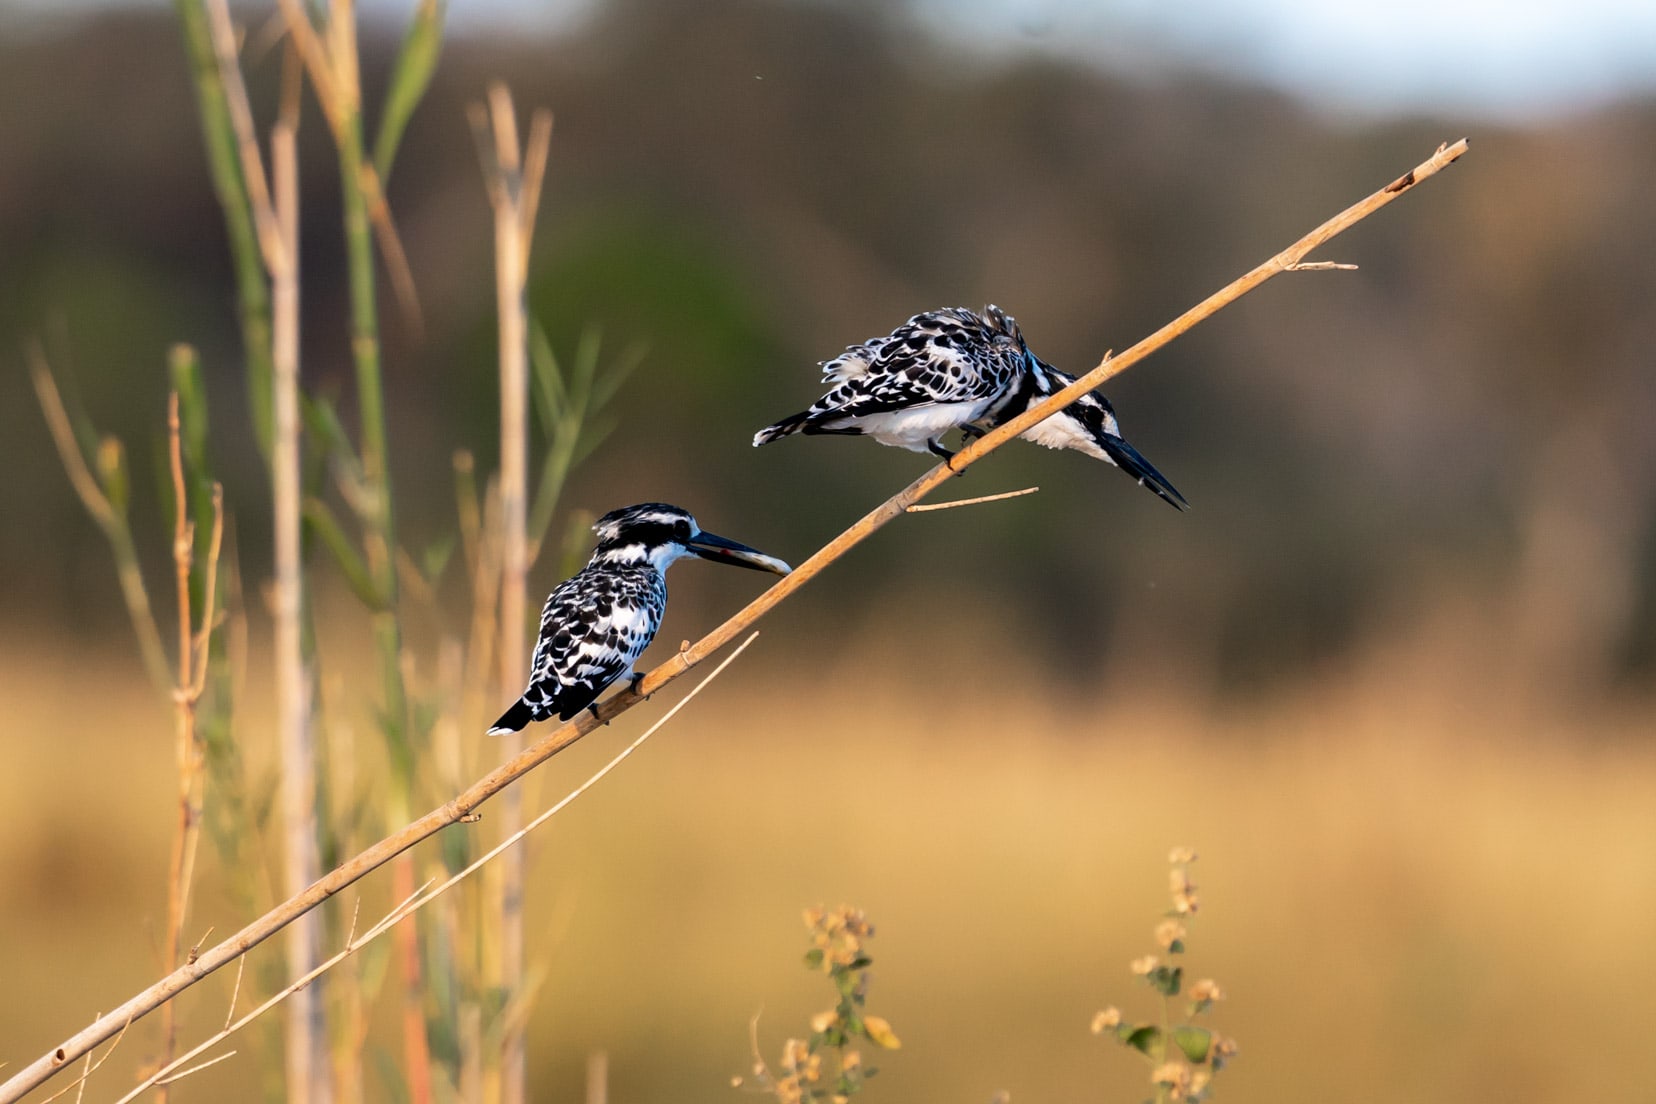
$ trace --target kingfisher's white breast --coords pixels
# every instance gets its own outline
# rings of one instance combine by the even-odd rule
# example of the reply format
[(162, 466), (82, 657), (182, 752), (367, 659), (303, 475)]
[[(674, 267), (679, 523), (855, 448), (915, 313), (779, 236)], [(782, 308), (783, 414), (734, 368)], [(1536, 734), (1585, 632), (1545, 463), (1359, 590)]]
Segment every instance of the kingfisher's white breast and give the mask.
[(1074, 419), (1061, 412), (1045, 419), (1021, 434), (1021, 438), (1051, 449), (1074, 449), (1092, 457), (1112, 462), (1108, 455)]
[(853, 424), (881, 444), (909, 449), (918, 452), (926, 452), (928, 442), (959, 426), (981, 417), (991, 404), (993, 397), (975, 401), (935, 404), (844, 419), (844, 424)]

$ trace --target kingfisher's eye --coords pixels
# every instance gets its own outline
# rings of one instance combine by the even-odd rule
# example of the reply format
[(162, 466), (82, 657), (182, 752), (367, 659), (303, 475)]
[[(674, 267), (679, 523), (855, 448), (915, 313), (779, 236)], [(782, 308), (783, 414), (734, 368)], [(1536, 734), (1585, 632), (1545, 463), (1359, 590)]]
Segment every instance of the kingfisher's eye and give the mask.
[(688, 521), (680, 520), (675, 523), (674, 530), (674, 534), (677, 539), (681, 541), (688, 540), (691, 536), (691, 527)]

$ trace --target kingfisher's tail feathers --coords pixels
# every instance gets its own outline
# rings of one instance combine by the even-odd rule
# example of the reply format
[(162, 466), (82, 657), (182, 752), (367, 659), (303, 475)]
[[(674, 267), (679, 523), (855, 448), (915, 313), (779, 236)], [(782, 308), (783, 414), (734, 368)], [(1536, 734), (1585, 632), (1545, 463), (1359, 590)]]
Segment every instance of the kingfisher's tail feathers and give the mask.
[(556, 711), (560, 721), (567, 721), (594, 704), (609, 682), (598, 686), (589, 686), (578, 683), (565, 686), (555, 701), (550, 704), (550, 709)]
[(752, 440), (755, 448), (786, 436), (800, 432), (805, 429), (809, 418), (809, 411), (803, 411), (768, 426), (757, 433)]
[(1131, 445), (1119, 436), (1105, 434), (1101, 437), (1100, 445), (1116, 465), (1142, 485), (1175, 508), (1181, 510), (1188, 508), (1188, 503), (1176, 488), (1147, 460)]
[[(488, 731), (489, 735), (502, 735), (520, 731), (533, 721), (548, 719), (555, 715), (562, 721), (568, 721), (594, 702), (608, 684), (593, 686), (576, 683), (556, 687), (552, 695), (540, 697), (539, 708), (529, 705), (526, 696), (513, 703)], [(537, 689), (531, 686), (531, 694)]]
[(533, 712), (527, 703), (521, 697), (510, 706), (488, 730), (488, 735), (503, 735), (520, 731), (534, 720)]

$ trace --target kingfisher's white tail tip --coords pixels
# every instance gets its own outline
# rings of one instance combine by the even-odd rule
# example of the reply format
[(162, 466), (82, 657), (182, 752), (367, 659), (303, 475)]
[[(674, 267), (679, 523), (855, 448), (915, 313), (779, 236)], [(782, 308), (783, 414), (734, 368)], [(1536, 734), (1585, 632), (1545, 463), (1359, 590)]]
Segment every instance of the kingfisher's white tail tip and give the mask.
[(487, 735), (503, 735), (521, 731), (534, 719), (532, 712), (526, 703), (521, 698), (510, 706), (502, 715), (487, 731)]
[(753, 439), (753, 447), (758, 447), (799, 431), (806, 426), (809, 412), (804, 411), (769, 426), (756, 433)]

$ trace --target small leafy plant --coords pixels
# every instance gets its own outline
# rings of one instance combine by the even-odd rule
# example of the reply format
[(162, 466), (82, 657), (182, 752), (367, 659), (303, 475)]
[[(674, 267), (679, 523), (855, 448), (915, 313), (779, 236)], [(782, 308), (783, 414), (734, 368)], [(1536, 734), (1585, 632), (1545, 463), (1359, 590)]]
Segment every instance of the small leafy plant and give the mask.
[(1160, 952), (1133, 959), (1129, 969), (1161, 998), (1160, 1022), (1127, 1021), (1118, 1007), (1110, 1006), (1095, 1014), (1091, 1027), (1094, 1034), (1110, 1036), (1125, 1047), (1137, 1052), (1150, 1065), (1154, 1104), (1207, 1101), (1213, 1095), (1213, 1079), (1238, 1053), (1237, 1043), (1200, 1022), (1225, 995), (1213, 979), (1200, 979), (1185, 989), (1182, 959), (1187, 950), (1188, 927), (1200, 903), (1188, 869), (1197, 857), (1193, 850), (1178, 846), (1169, 854), (1171, 907), (1153, 931)]
[[(753, 1022), (752, 1086), (783, 1104), (846, 1104), (879, 1070), (863, 1064), (862, 1052), (853, 1045), (859, 1037), (880, 1048), (897, 1049), (902, 1045), (885, 1018), (863, 1013), (872, 960), (866, 952), (866, 942), (875, 932), (862, 911), (843, 905), (831, 912), (815, 906), (803, 912), (812, 945), (803, 958), (807, 967), (827, 974), (837, 994), (837, 1005), (810, 1017), (811, 1034), (807, 1039), (790, 1038), (784, 1043), (779, 1071), (773, 1071), (760, 1053), (757, 1038), (757, 1016)], [(737, 1076), (732, 1084), (742, 1086), (746, 1079)]]

